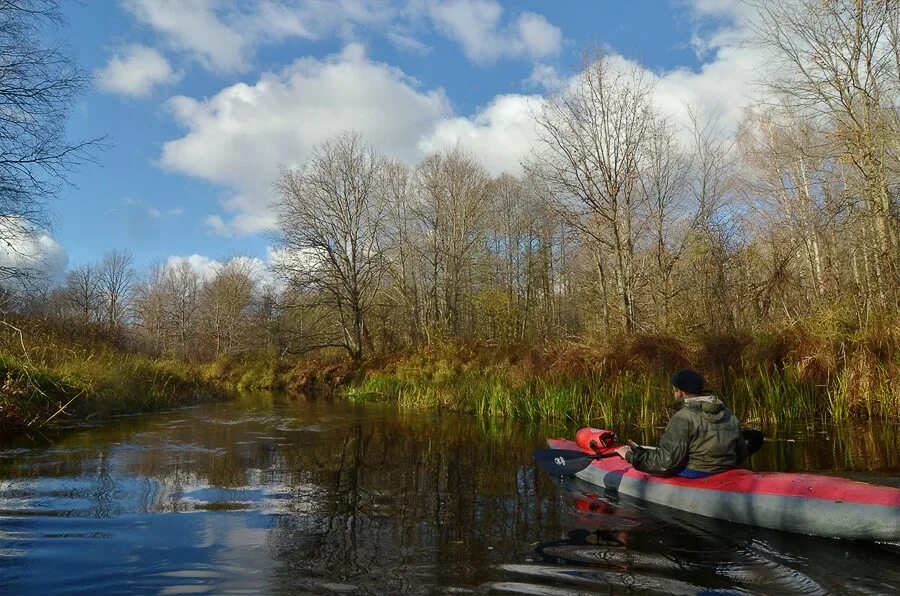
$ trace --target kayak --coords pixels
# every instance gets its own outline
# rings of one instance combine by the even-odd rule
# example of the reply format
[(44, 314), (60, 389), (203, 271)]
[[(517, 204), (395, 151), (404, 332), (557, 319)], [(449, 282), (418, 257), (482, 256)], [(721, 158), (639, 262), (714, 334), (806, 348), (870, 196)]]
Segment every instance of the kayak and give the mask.
[[(744, 469), (734, 469), (703, 478), (691, 479), (678, 476), (666, 477), (652, 476), (637, 470), (612, 452), (615, 446), (562, 439), (551, 439), (547, 442), (552, 449), (584, 452), (589, 455), (601, 454), (575, 476), (593, 485), (641, 500), (708, 517), (772, 529), (826, 537), (896, 542), (900, 540), (900, 489), (864, 483), (841, 478), (802, 473), (756, 472)], [(578, 437), (588, 436), (610, 432), (583, 428)]]

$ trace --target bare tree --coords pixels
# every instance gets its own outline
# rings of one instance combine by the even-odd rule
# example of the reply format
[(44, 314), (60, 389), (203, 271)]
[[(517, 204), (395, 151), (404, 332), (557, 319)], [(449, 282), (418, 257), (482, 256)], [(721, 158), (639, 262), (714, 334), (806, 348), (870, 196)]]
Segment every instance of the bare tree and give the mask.
[[(361, 360), (370, 341), (367, 318), (385, 272), (385, 259), (382, 244), (386, 213), (382, 175), (385, 161), (355, 133), (345, 133), (317, 147), (303, 168), (283, 172), (278, 183), (278, 244), (284, 255), (276, 270), (306, 297), (297, 307), (326, 306), (335, 312), (338, 323), (337, 333), (331, 333), (312, 345), (343, 347), (356, 361)], [(322, 301), (308, 300), (314, 296)]]
[(639, 181), (645, 199), (649, 217), (650, 248), (649, 255), (653, 262), (652, 273), (655, 279), (651, 283), (652, 293), (659, 325), (666, 330), (672, 322), (672, 301), (685, 289), (683, 283), (678, 283), (676, 272), (687, 248), (690, 235), (697, 223), (698, 210), (687, 199), (693, 163), (692, 156), (678, 143), (679, 128), (674, 124), (660, 120), (651, 128), (642, 158), (642, 166)]
[(248, 325), (255, 286), (254, 277), (256, 273), (254, 263), (247, 258), (233, 258), (217, 270), (213, 278), (206, 283), (202, 289), (202, 316), (207, 332), (211, 334), (216, 355), (223, 353), (231, 353), (247, 347), (244, 342), (249, 336)]
[(104, 302), (104, 321), (111, 327), (122, 325), (125, 321), (132, 289), (135, 281), (135, 272), (133, 266), (133, 258), (130, 252), (126, 250), (114, 249), (106, 254), (100, 263), (99, 274), (99, 283)]
[(75, 314), (82, 323), (99, 322), (103, 305), (103, 295), (101, 291), (101, 278), (99, 269), (95, 264), (87, 263), (70, 271), (67, 275), (63, 293), (66, 301)]
[(538, 145), (526, 167), (545, 181), (560, 212), (566, 214), (570, 222), (595, 242), (597, 273), (604, 292), (611, 291), (617, 298), (618, 308), (624, 328), (630, 331), (636, 328), (636, 292), (638, 278), (634, 263), (638, 232), (644, 223), (638, 220), (646, 211), (642, 202), (646, 199), (637, 189), (639, 177), (639, 161), (655, 119), (651, 97), (651, 85), (640, 68), (599, 52), (585, 53), (582, 70), (572, 88), (548, 100), (536, 118)]
[(485, 216), (488, 206), (487, 186), (488, 178), (484, 168), (470, 155), (457, 147), (426, 156), (417, 169), (416, 182), (418, 197), (415, 210), (419, 231), (427, 244), (422, 248), (425, 259), (424, 275), (428, 296), (428, 317), (440, 331), (458, 335), (467, 323), (463, 307), (467, 297), (467, 288), (472, 286), (474, 261), (483, 245)]
[(136, 316), (136, 322), (150, 350), (156, 354), (168, 354), (172, 343), (171, 339), (172, 331), (168, 314), (168, 304), (166, 288), (168, 269), (165, 265), (156, 263), (150, 266), (144, 280), (136, 285), (134, 291), (134, 308)]
[(796, 2), (776, 2), (761, 0), (747, 0), (757, 9), (758, 17), (750, 22), (756, 40), (772, 53), (771, 70), (765, 76), (764, 85), (795, 108), (804, 112), (805, 118), (825, 123), (832, 132), (835, 156), (851, 166), (857, 182), (855, 192), (865, 201), (874, 225), (872, 265), (876, 276), (878, 301), (884, 306), (889, 303), (896, 308), (900, 275), (900, 214), (892, 200), (890, 160), (891, 147), (896, 145), (896, 117), (900, 92), (900, 62), (896, 39), (900, 14), (900, 3), (883, 0), (800, 0)]
[[(0, 3), (0, 133), (0, 240), (6, 251), (17, 251), (21, 240), (31, 236), (36, 228), (47, 227), (47, 202), (54, 197), (72, 168), (90, 157), (97, 140), (71, 142), (65, 135), (64, 124), (73, 100), (88, 84), (89, 78), (55, 42), (47, 38), (47, 34), (62, 22), (58, 0), (10, 0)], [(27, 265), (0, 266), (0, 278), (21, 277), (30, 273), (33, 268)], [(27, 263), (29, 254), (19, 261)]]
[(388, 269), (392, 282), (388, 287), (386, 293), (390, 302), (402, 310), (407, 321), (412, 321), (413, 325), (409, 332), (410, 338), (413, 344), (418, 344), (426, 335), (424, 306), (423, 302), (426, 293), (423, 284), (423, 251), (425, 243), (416, 221), (417, 202), (413, 173), (405, 164), (398, 162), (388, 162), (385, 167), (384, 187), (386, 194), (386, 207), (387, 217), (385, 231)]
[(177, 343), (179, 355), (183, 357), (196, 357), (195, 349), (200, 341), (197, 335), (198, 312), (200, 305), (200, 295), (202, 284), (201, 278), (188, 261), (181, 260), (177, 264), (167, 266), (164, 271), (163, 278), (163, 301), (168, 323)]

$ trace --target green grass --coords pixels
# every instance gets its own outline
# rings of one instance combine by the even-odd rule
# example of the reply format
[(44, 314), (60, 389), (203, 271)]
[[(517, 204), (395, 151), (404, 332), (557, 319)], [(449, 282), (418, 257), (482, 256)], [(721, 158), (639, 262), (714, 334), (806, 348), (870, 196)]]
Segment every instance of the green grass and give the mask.
[(200, 364), (157, 358), (124, 350), (111, 338), (100, 334), (90, 335), (31, 321), (17, 321), (24, 328), (21, 336), (7, 324), (0, 335), (0, 430), (35, 428), (79, 420), (155, 411), (221, 399), (228, 397), (227, 385), (209, 376)]
[(0, 378), (3, 384), (0, 394), (0, 426), (33, 428), (74, 419), (81, 419), (155, 411), (227, 397), (223, 388), (203, 378), (198, 368), (181, 362), (157, 360), (145, 356), (98, 353), (86, 359), (72, 359), (49, 366), (20, 359), (8, 354), (0, 354)]
[[(618, 426), (622, 424), (657, 425), (667, 421), (673, 397), (665, 374), (633, 371), (604, 375), (598, 373), (533, 376), (522, 379), (521, 371), (500, 365), (487, 367), (414, 357), (390, 372), (370, 372), (361, 382), (345, 389), (343, 395), (352, 400), (393, 402), (402, 408), (445, 410), (474, 414), (484, 419), (516, 418), (532, 422), (552, 422)], [(848, 369), (838, 371), (822, 384), (802, 378), (790, 367), (757, 366), (748, 370), (728, 372), (716, 392), (742, 420), (764, 424), (799, 420), (900, 419), (900, 390), (886, 365), (870, 369), (863, 382)]]
[(232, 355), (222, 355), (210, 363), (203, 365), (203, 372), (205, 379), (220, 382), (239, 391), (269, 391), (283, 389), (285, 384), (284, 375), (276, 355), (268, 352), (249, 352)]
[(361, 382), (344, 390), (342, 395), (354, 401), (396, 402), (401, 408), (426, 408), (474, 414), (484, 419), (517, 418), (529, 421), (582, 421), (586, 423), (607, 423), (624, 419), (658, 422), (664, 414), (666, 392), (656, 390), (664, 384), (662, 378), (625, 375), (611, 382), (598, 377), (572, 377), (553, 380), (531, 379), (515, 384), (499, 370), (482, 371), (462, 370), (451, 373), (452, 367), (448, 362), (436, 362), (434, 370), (428, 371), (406, 369), (393, 374), (371, 373)]

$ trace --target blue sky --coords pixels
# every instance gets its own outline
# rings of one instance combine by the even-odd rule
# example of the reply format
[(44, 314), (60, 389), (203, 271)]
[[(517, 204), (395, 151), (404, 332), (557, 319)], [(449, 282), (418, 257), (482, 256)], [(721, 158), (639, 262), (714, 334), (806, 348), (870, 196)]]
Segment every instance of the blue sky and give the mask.
[(352, 126), (391, 156), (413, 163), (427, 151), (458, 141), (484, 160), (491, 172), (516, 171), (519, 157), (527, 147), (529, 135), (524, 116), (540, 97), (577, 72), (580, 51), (593, 44), (640, 64), (658, 80), (663, 102), (702, 101), (718, 105), (731, 124), (748, 95), (751, 61), (737, 46), (736, 3), (725, 0), (520, 1), (469, 0), (376, 2), (368, 0), (275, 0), (258, 3), (223, 0), (98, 0), (64, 5), (69, 26), (63, 33), (81, 65), (96, 76), (96, 88), (82, 96), (71, 114), (69, 133), (74, 139), (108, 135), (108, 147), (97, 166), (84, 166), (71, 178), (74, 184), (57, 203), (52, 237), (72, 266), (99, 258), (107, 249), (130, 248), (140, 266), (179, 255), (222, 259), (239, 253), (266, 260), (272, 183), (279, 167), (300, 164), (315, 144)]

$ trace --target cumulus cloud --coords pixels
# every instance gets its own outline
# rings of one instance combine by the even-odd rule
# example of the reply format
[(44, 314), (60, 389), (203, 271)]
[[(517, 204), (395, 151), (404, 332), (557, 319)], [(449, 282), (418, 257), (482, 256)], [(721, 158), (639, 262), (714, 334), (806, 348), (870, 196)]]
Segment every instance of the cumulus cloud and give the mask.
[[(695, 32), (695, 42), (703, 44), (705, 59), (698, 69), (678, 68), (665, 71), (653, 71), (620, 55), (610, 55), (611, 60), (620, 62), (622, 67), (637, 68), (653, 85), (656, 104), (664, 113), (683, 124), (687, 124), (687, 108), (695, 110), (700, 117), (715, 115), (719, 124), (727, 134), (736, 131), (746, 106), (760, 100), (760, 92), (754, 84), (759, 70), (766, 62), (766, 57), (761, 50), (745, 47), (746, 29), (743, 24), (749, 16), (744, 8), (736, 8), (732, 2), (716, 0), (695, 0), (698, 28), (703, 18), (716, 17), (715, 26), (703, 32)], [(531, 117), (541, 100), (541, 96), (501, 95), (471, 116), (450, 118), (440, 123), (432, 133), (423, 138), (420, 147), (426, 150), (457, 144), (466, 147), (481, 159), (494, 174), (504, 170), (518, 175), (520, 159), (532, 148), (535, 132)], [(560, 77), (553, 68), (538, 64), (525, 84), (541, 85), (550, 92), (567, 88), (574, 80)]]
[(158, 33), (169, 47), (186, 53), (206, 68), (218, 72), (243, 72), (248, 70), (258, 47), (292, 38), (314, 40), (336, 37), (348, 43), (358, 40), (363, 32), (384, 36), (399, 49), (419, 54), (427, 53), (430, 48), (415, 36), (429, 25), (461, 44), (466, 57), (478, 62), (488, 62), (501, 58), (546, 58), (559, 54), (563, 34), (542, 15), (525, 11), (513, 20), (503, 24), (503, 9), (496, 0), (410, 0), (400, 3), (388, 3), (381, 0), (263, 0), (252, 4), (229, 0), (122, 0), (134, 17)]
[(232, 1), (202, 0), (124, 0), (125, 7), (139, 20), (160, 34), (170, 47), (188, 54), (205, 67), (216, 72), (242, 72), (248, 70), (258, 46), (292, 38), (314, 40), (335, 36), (345, 39), (355, 39), (357, 27), (386, 28), (399, 14), (398, 8), (376, 0), (266, 0), (251, 4)]
[(564, 78), (560, 74), (555, 68), (548, 64), (535, 64), (529, 77), (525, 81), (525, 87), (537, 87), (542, 88), (549, 92), (554, 92), (559, 90), (565, 82)]
[[(158, 163), (164, 168), (204, 179), (223, 186), (222, 212), (208, 214), (203, 221), (211, 232), (224, 235), (239, 235), (259, 232), (272, 227), (273, 184), (281, 167), (294, 167), (304, 162), (314, 146), (349, 128), (360, 132), (366, 140), (391, 156), (414, 164), (428, 151), (459, 145), (473, 152), (493, 173), (521, 171), (520, 162), (534, 144), (535, 132), (532, 116), (542, 99), (540, 95), (501, 94), (470, 115), (454, 115), (442, 89), (427, 89), (395, 67), (371, 60), (359, 44), (349, 44), (340, 53), (320, 59), (304, 58), (279, 71), (264, 73), (254, 82), (236, 83), (207, 98), (175, 97), (168, 104), (177, 121), (186, 129), (182, 136), (165, 143)], [(764, 57), (742, 46), (743, 28), (725, 5), (709, 0), (699, 0), (698, 19), (715, 13), (717, 25), (701, 34), (710, 50), (698, 68), (651, 71), (616, 55), (615, 59), (640, 68), (654, 82), (657, 104), (674, 118), (683, 119), (686, 105), (720, 113), (720, 122), (728, 131), (736, 130), (744, 107), (757, 98), (752, 82)], [(449, 2), (446, 7), (467, 6), (477, 20), (478, 10), (486, 11), (485, 21), (489, 33), (500, 31), (502, 12), (493, 2), (467, 3)], [(543, 63), (537, 63), (530, 81), (547, 89), (561, 89), (571, 82)], [(497, 55), (497, 50), (479, 50), (478, 56)]]
[(188, 256), (173, 255), (168, 257), (166, 261), (165, 266), (170, 269), (176, 269), (182, 267), (184, 263), (199, 276), (203, 281), (208, 281), (214, 278), (216, 274), (221, 268), (223, 264), (219, 261), (204, 255), (197, 254), (193, 254)]
[(481, 63), (490, 62), (499, 58), (522, 58), (542, 59), (559, 54), (562, 42), (562, 34), (560, 29), (551, 24), (541, 15), (525, 11), (513, 22), (502, 28), (500, 22), (504, 10), (495, 0), (452, 0), (448, 2), (432, 3), (428, 11), (438, 30), (460, 43), (466, 56), (473, 61)]
[(745, 51), (738, 47), (723, 47), (718, 49), (716, 58), (706, 63), (697, 71), (686, 69), (676, 69), (658, 76), (655, 94), (661, 108), (676, 117), (682, 117), (687, 106), (718, 114), (720, 122), (728, 132), (736, 130), (744, 112), (744, 108), (759, 99), (759, 91), (754, 86), (757, 70), (761, 66), (763, 58), (759, 53)]
[(509, 94), (497, 96), (485, 107), (469, 118), (460, 117), (443, 120), (434, 131), (420, 142), (420, 148), (425, 152), (439, 150), (445, 147), (459, 145), (474, 154), (493, 175), (505, 172), (516, 174), (521, 173), (520, 161), (533, 145), (535, 137), (534, 113), (541, 103), (542, 97)]
[(222, 71), (232, 71), (244, 69), (247, 65), (245, 53), (250, 40), (238, 30), (222, 21), (216, 11), (216, 3), (210, 0), (126, 0), (125, 5), (137, 18), (162, 34), (171, 46), (177, 49), (191, 52), (202, 63), (209, 68)]
[(104, 68), (96, 72), (98, 86), (106, 92), (135, 97), (148, 95), (155, 86), (176, 81), (180, 78), (180, 74), (175, 72), (165, 57), (155, 50), (146, 46), (136, 45), (131, 45), (115, 53)]
[(48, 232), (36, 228), (29, 223), (17, 217), (2, 217), (0, 221), (0, 281), (8, 282), (10, 275), (20, 274), (32, 278), (40, 278), (58, 282), (65, 273), (68, 263), (68, 254)]
[(184, 137), (165, 143), (159, 162), (163, 167), (224, 185), (233, 191), (222, 203), (231, 216), (227, 221), (217, 214), (206, 218), (211, 230), (221, 233), (254, 233), (270, 227), (273, 221), (269, 205), (273, 199), (272, 188), (280, 167), (293, 167), (303, 162), (314, 146), (343, 131), (351, 129), (362, 133), (364, 138), (391, 156), (412, 161), (419, 157), (418, 141), (450, 113), (449, 103), (441, 89), (422, 90), (416, 82), (396, 68), (370, 60), (361, 46), (352, 43), (338, 54), (322, 59), (300, 59), (280, 72), (263, 74), (255, 84), (240, 83), (227, 87), (211, 98), (197, 99), (180, 96), (168, 102), (178, 122), (188, 130)]
[(210, 281), (226, 266), (233, 266), (242, 271), (248, 272), (256, 284), (271, 286), (275, 283), (270, 266), (272, 250), (268, 248), (269, 263), (255, 257), (237, 256), (225, 261), (212, 258), (205, 255), (195, 254), (185, 256), (179, 255), (171, 255), (166, 259), (165, 267), (169, 269), (181, 268), (184, 263), (204, 281)]

